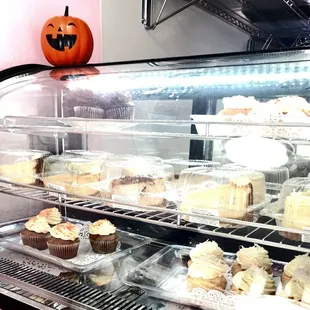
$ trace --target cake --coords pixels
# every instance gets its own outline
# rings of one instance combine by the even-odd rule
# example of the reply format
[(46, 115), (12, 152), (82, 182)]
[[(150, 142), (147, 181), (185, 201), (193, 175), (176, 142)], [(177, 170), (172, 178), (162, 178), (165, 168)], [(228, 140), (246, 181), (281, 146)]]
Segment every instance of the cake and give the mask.
[(281, 276), (281, 281), (283, 285), (286, 285), (294, 276), (298, 270), (302, 269), (309, 270), (310, 272), (310, 259), (309, 254), (303, 254), (305, 255), (300, 255), (296, 256), (293, 260), (284, 266), (284, 268), (283, 272)]
[[(127, 202), (145, 206), (149, 206), (166, 207), (166, 201), (162, 194), (166, 191), (165, 183), (163, 178), (150, 177), (144, 176), (125, 176), (118, 179), (113, 180), (110, 185), (110, 191), (112, 195), (112, 199), (118, 201), (126, 202), (126, 197), (128, 198)], [(117, 203), (115, 206), (117, 207)]]
[(46, 218), (39, 215), (29, 219), (25, 224), (25, 229), (20, 233), (21, 235), (22, 240), (23, 244), (39, 250), (43, 250), (47, 249), (47, 241), (49, 240), (50, 236), (50, 229), (51, 229)]
[(40, 211), (39, 215), (44, 217), (46, 218), (48, 223), (50, 226), (54, 226), (61, 223), (62, 219), (62, 217), (60, 211), (56, 208), (47, 208), (49, 209), (45, 209), (41, 211)]
[[(292, 193), (286, 197), (285, 201), (283, 218), (282, 219), (282, 226), (285, 227), (297, 229), (302, 229), (310, 227), (310, 191), (297, 191)], [(300, 241), (301, 239), (301, 235), (297, 233), (279, 231), (280, 234), (288, 239)]]
[(276, 287), (275, 282), (271, 274), (269, 274), (263, 269), (256, 266), (252, 266), (252, 267), (244, 271), (239, 272), (233, 276), (232, 280), (232, 284), (231, 291), (237, 294), (242, 295), (260, 296), (263, 295), (275, 295), (276, 291)]
[(308, 304), (310, 304), (310, 278), (309, 273), (305, 272), (304, 270), (300, 269), (294, 276), (286, 285), (283, 292), (283, 296), (296, 301), (301, 302)]
[(223, 98), (223, 102), (224, 108), (218, 115), (230, 117), (228, 116), (234, 116), (239, 114), (248, 115), (251, 110), (258, 104), (254, 97), (234, 96), (232, 97), (227, 97)]
[(64, 223), (56, 225), (50, 231), (51, 237), (47, 243), (50, 254), (54, 256), (58, 257), (62, 259), (70, 259), (76, 257), (78, 252), (79, 244), (80, 243), (78, 235), (79, 232), (77, 227), (69, 222)]
[(4, 150), (0, 152), (0, 178), (8, 181), (30, 185), (40, 186), (43, 184), (38, 177), (42, 172), (44, 158), (48, 156), (51, 153), (41, 151), (25, 150)]
[(211, 255), (213, 255), (220, 259), (224, 259), (224, 253), (222, 250), (215, 241), (210, 241), (208, 240), (204, 242), (197, 244), (195, 248), (193, 248), (190, 252), (190, 260), (188, 263), (189, 266), (194, 260), (198, 259), (202, 259)]
[(117, 246), (119, 238), (119, 234), (116, 230), (116, 228), (111, 222), (106, 219), (102, 220), (99, 220), (89, 225), (89, 238), (92, 248), (95, 253), (104, 254), (112, 253), (116, 251)]
[(188, 269), (187, 278), (187, 287), (190, 292), (196, 288), (200, 288), (206, 291), (213, 290), (218, 290), (223, 292), (225, 290), (227, 283), (225, 276), (227, 272), (227, 265), (220, 259), (213, 255), (209, 255), (209, 256), (202, 259), (195, 259), (190, 265)]
[(76, 194), (84, 196), (100, 196), (100, 190), (94, 185), (102, 180), (102, 172), (104, 161), (104, 159), (96, 158), (95, 159), (78, 157), (74, 156), (62, 155), (64, 156), (51, 156), (44, 161), (43, 180), (45, 187), (56, 190), (63, 191), (69, 194), (75, 195)]
[(266, 273), (272, 274), (272, 261), (269, 257), (268, 253), (263, 247), (256, 245), (252, 246), (254, 247), (249, 247), (247, 248), (243, 247), (236, 253), (237, 257), (235, 262), (232, 266), (232, 274), (233, 276), (237, 274), (239, 272), (244, 271), (252, 267), (253, 266), (261, 268), (266, 271), (268, 272)]

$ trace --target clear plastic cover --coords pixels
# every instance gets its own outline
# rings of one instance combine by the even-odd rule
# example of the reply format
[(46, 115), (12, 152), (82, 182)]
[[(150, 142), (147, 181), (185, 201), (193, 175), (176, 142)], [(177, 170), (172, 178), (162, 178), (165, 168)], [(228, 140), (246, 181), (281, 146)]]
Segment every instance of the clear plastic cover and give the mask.
[[(141, 206), (148, 206), (165, 207), (167, 203), (165, 197), (167, 189), (166, 183), (167, 169), (167, 165), (162, 163), (137, 157), (122, 159), (116, 157), (107, 161), (104, 171), (105, 185), (106, 186), (105, 191), (109, 192), (113, 200), (133, 204), (137, 204)], [(115, 207), (123, 207), (127, 209), (135, 209), (134, 207), (124, 206), (115, 204)]]
[(12, 182), (25, 184), (32, 185), (41, 186), (42, 184), (39, 177), (42, 172), (44, 158), (50, 155), (51, 153), (37, 150), (22, 150), (16, 149), (14, 150), (0, 150), (0, 179)]
[(263, 174), (255, 171), (203, 168), (190, 168), (185, 170), (180, 174), (183, 181), (182, 203), (180, 205), (180, 210), (196, 214), (192, 216), (184, 216), (184, 219), (193, 222), (207, 224), (213, 226), (224, 226), (217, 220), (211, 220), (200, 218), (199, 215), (205, 215), (240, 220), (253, 221), (257, 218), (256, 210), (264, 206), (266, 199), (266, 194), (265, 179)]
[(88, 158), (100, 158), (102, 159), (107, 158), (110, 156), (112, 156), (112, 154), (107, 152), (101, 151), (97, 151), (79, 150), (66, 150), (64, 153), (64, 155), (80, 156)]
[(48, 157), (44, 161), (42, 179), (45, 187), (66, 192), (66, 193), (74, 195), (75, 194), (86, 196), (96, 196), (100, 194), (98, 189), (96, 189), (95, 185), (102, 180), (102, 175), (104, 160), (100, 158), (91, 158), (71, 156), (62, 155), (58, 156), (57, 155)]

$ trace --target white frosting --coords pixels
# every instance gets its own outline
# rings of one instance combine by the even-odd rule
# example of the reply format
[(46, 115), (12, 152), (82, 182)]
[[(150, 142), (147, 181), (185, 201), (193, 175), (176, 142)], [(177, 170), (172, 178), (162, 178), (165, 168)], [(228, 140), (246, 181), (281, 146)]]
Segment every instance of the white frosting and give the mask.
[(223, 258), (223, 252), (216, 242), (214, 241), (205, 241), (205, 242), (198, 244), (197, 244), (195, 248), (190, 251), (190, 256), (192, 260), (196, 259), (197, 258), (203, 258), (210, 255), (214, 255), (219, 258)]
[(305, 255), (299, 255), (295, 257), (292, 261), (285, 265), (284, 270), (285, 274), (290, 277), (292, 277), (294, 276), (296, 271), (301, 268), (306, 269), (310, 271), (310, 258), (308, 254), (303, 254)]
[(50, 227), (46, 218), (39, 215), (36, 215), (38, 216), (29, 219), (29, 221), (25, 223), (25, 228), (30, 231), (32, 231), (38, 233), (45, 233), (43, 234), (49, 233), (51, 228)]
[(289, 281), (286, 285), (284, 291), (284, 296), (295, 300), (304, 302), (309, 304), (310, 302), (310, 280), (309, 273), (307, 273), (303, 272), (305, 271), (299, 270), (294, 278)]
[(252, 246), (254, 247), (245, 248), (241, 248), (237, 253), (237, 260), (236, 258), (237, 263), (241, 265), (242, 270), (248, 269), (252, 266), (255, 266), (263, 268), (264, 270), (268, 270), (272, 265), (272, 261), (269, 257), (268, 253), (264, 248), (257, 245)]
[(113, 234), (116, 232), (116, 227), (109, 221), (105, 219), (103, 220), (99, 220), (89, 225), (89, 233), (93, 235), (100, 235), (105, 236)]
[(75, 240), (78, 238), (78, 234), (79, 232), (77, 227), (71, 223), (69, 222), (65, 222), (67, 223), (59, 224), (57, 225), (52, 228), (50, 232), (51, 236), (58, 239), (74, 241)]
[(47, 208), (49, 209), (45, 209), (40, 212), (39, 215), (45, 217), (50, 225), (56, 225), (60, 223), (61, 223), (61, 215), (60, 211), (56, 208)]
[(264, 294), (272, 293), (276, 291), (275, 282), (272, 277), (272, 275), (270, 275), (263, 269), (256, 267), (252, 267), (247, 270), (240, 272), (235, 275), (232, 280), (233, 285), (238, 289), (243, 291), (252, 295), (258, 296)]
[(189, 267), (188, 271), (188, 275), (192, 277), (193, 278), (200, 278), (208, 280), (210, 279), (214, 279), (218, 277), (220, 277), (226, 274), (227, 270), (227, 265), (222, 261), (224, 260), (220, 259), (213, 255), (209, 255), (209, 256), (202, 259), (197, 259), (193, 260), (193, 261)]
[(251, 109), (255, 107), (259, 102), (255, 100), (255, 98), (254, 97), (234, 96), (232, 97), (227, 97), (223, 98), (223, 101), (224, 109)]
[(285, 96), (287, 97), (282, 97), (274, 101), (273, 103), (281, 109), (282, 113), (287, 113), (291, 111), (297, 111), (297, 110), (301, 111), (304, 109), (309, 109), (309, 105), (307, 101), (303, 98), (298, 96)]

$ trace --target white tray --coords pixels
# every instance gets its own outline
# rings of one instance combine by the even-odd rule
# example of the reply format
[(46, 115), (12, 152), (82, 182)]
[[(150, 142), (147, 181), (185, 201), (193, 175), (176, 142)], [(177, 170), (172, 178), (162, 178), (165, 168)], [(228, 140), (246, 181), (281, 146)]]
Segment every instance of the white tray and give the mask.
[(111, 262), (111, 260), (120, 258), (128, 254), (133, 250), (151, 242), (151, 239), (146, 237), (130, 233), (120, 230), (118, 230), (120, 237), (116, 252), (109, 254), (98, 254), (93, 252), (88, 237), (88, 226), (90, 222), (85, 222), (73, 219), (66, 219), (76, 225), (80, 229), (79, 236), (80, 242), (78, 254), (75, 258), (66, 260), (50, 255), (48, 249), (41, 251), (22, 244), (20, 233), (24, 228), (24, 224), (29, 219), (25, 219), (16, 222), (12, 222), (6, 225), (0, 227), (0, 246), (9, 250), (29, 255), (67, 269), (77, 272), (83, 273), (88, 272), (96, 268), (101, 267)]

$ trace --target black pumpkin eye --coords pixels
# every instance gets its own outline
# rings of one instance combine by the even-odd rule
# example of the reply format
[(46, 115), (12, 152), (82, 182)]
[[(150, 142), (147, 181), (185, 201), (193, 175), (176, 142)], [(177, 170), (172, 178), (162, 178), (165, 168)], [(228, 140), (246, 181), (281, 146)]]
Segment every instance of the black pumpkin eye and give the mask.
[(76, 27), (76, 25), (75, 24), (71, 22), (71, 23), (68, 24), (68, 26), (72, 26)]
[(49, 23), (51, 24), (48, 24), (47, 28), (50, 27), (54, 28), (53, 24)]

